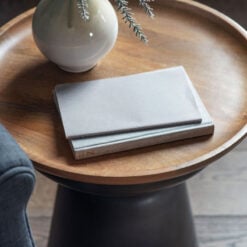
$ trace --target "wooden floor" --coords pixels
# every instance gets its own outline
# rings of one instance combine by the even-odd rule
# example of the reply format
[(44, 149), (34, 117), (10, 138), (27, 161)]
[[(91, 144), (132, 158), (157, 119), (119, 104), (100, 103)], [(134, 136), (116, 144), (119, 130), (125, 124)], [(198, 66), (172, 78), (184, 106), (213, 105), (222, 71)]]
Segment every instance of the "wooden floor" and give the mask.
[(222, 158), (208, 167), (189, 181), (188, 185), (192, 208), (195, 220), (200, 247), (247, 247), (247, 241), (247, 186), (247, 139), (239, 145), (239, 146)]
[[(200, 247), (247, 247), (247, 139), (224, 157), (211, 165), (188, 182), (188, 186)], [(56, 184), (43, 176), (37, 173), (37, 183), (28, 208), (29, 216), (34, 237), (38, 247), (45, 247), (47, 244), (52, 213), (56, 190)], [(247, 0), (199, 0), (202, 2), (207, 3), (212, 6), (231, 16), (246, 28), (247, 26)], [(37, 0), (2, 0), (0, 3), (0, 25), (18, 13), (30, 7), (23, 7), (24, 5), (32, 7)], [(183, 246), (173, 246), (177, 247)]]

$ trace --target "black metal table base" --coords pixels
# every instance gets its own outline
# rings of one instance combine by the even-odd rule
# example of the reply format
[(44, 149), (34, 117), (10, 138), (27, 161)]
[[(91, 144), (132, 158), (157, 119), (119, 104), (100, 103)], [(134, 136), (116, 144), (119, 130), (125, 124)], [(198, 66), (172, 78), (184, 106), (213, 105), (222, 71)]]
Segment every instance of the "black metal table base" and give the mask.
[(49, 247), (140, 247), (195, 247), (197, 246), (190, 206), (187, 194), (186, 185), (183, 183), (174, 187), (170, 187), (157, 191), (128, 196), (118, 196), (98, 195), (79, 192), (59, 185), (50, 236)]

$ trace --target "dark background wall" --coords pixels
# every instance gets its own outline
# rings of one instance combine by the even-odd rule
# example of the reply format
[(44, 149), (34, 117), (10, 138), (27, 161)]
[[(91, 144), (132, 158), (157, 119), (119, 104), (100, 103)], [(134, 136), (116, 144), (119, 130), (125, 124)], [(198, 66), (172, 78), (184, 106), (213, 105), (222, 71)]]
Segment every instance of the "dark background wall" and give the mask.
[[(197, 0), (200, 2), (206, 4), (215, 8), (228, 15), (238, 22), (247, 29), (247, 0)], [(35, 6), (40, 1), (38, 0), (0, 0), (0, 26), (15, 16), (26, 10)], [(131, 1), (135, 1), (133, 0), (128, 0)]]
[(2, 25), (9, 20), (18, 15), (24, 11), (36, 6), (39, 1), (40, 0), (0, 0), (0, 26)]
[(235, 20), (244, 27), (247, 28), (247, 0), (198, 0), (198, 2), (200, 2), (219, 10), (230, 17)]

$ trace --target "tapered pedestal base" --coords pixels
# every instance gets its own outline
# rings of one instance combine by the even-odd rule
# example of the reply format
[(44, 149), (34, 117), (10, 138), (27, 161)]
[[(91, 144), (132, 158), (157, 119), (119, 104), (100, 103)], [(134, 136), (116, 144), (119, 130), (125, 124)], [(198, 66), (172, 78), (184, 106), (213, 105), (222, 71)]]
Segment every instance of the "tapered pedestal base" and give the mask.
[(166, 188), (162, 190), (154, 192), (144, 193), (132, 196), (113, 196), (88, 194), (79, 192), (60, 186), (58, 190), (49, 244), (49, 247), (129, 247), (197, 247), (191, 212), (185, 184), (181, 184), (174, 187)]

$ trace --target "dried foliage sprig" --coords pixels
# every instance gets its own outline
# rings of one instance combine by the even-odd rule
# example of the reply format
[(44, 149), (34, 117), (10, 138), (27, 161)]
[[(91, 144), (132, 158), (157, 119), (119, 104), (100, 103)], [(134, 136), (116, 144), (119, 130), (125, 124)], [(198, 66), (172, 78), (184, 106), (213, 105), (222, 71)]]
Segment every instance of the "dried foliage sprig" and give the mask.
[[(128, 6), (128, 0), (114, 0), (115, 3), (118, 11), (122, 14), (124, 22), (128, 24), (129, 24), (129, 28), (131, 28), (139, 39), (145, 43), (149, 42), (148, 41), (147, 37), (144, 33), (140, 25), (139, 23), (138, 25), (133, 15), (133, 14)], [(77, 1), (77, 5), (80, 11), (81, 16), (84, 21), (88, 21), (90, 18), (90, 14), (88, 10), (88, 0), (75, 0)], [(152, 18), (154, 17), (153, 9), (150, 5), (149, 3), (155, 0), (139, 0), (139, 4), (144, 10), (147, 15)]]
[(81, 17), (84, 21), (88, 21), (90, 17), (90, 15), (88, 9), (88, 0), (77, 0), (77, 6), (79, 10), (79, 12), (81, 16)]
[(117, 10), (122, 14), (124, 22), (129, 24), (129, 28), (132, 28), (137, 37), (145, 43), (149, 42), (148, 41), (148, 40), (145, 34), (144, 34), (140, 25), (136, 23), (136, 21), (134, 17), (133, 18), (133, 13), (132, 13), (130, 8), (128, 6), (128, 1), (124, 0), (115, 0), (115, 2), (117, 6)]
[(149, 3), (153, 1), (151, 0), (139, 0), (139, 4), (144, 10), (147, 15), (152, 18), (154, 17), (153, 9), (150, 5)]

